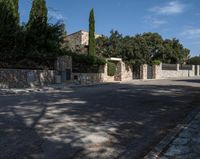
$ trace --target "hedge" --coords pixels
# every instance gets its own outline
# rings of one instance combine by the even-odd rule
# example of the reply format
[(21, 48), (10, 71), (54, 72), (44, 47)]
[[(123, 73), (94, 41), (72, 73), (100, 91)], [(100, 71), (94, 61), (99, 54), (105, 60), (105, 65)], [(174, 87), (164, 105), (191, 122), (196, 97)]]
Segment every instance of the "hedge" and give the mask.
[(117, 69), (115, 64), (111, 62), (107, 62), (107, 68), (108, 76), (114, 76), (116, 72)]

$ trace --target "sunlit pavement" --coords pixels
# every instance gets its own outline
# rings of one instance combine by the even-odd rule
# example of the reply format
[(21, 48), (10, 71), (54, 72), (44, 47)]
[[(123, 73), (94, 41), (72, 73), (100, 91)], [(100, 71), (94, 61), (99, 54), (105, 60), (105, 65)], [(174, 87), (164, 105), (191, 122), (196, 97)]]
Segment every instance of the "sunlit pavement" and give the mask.
[(108, 159), (117, 158), (141, 158), (153, 148), (165, 135), (188, 115), (195, 107), (199, 106), (200, 101), (199, 97), (200, 91), (200, 79), (196, 78), (192, 79), (172, 80), (144, 81), (133, 81), (121, 84), (101, 85), (94, 87), (67, 88), (59, 90), (49, 90), (11, 94), (0, 94), (0, 159), (15, 158), (19, 159), (24, 158), (46, 159), (89, 158), (101, 159), (104, 158)]

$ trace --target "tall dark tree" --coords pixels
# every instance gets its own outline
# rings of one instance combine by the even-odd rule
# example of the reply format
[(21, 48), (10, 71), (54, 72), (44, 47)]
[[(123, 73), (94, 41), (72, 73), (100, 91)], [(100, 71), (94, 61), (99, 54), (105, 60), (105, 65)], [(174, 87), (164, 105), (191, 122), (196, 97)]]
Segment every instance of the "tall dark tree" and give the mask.
[(44, 0), (33, 0), (32, 5), (31, 12), (30, 10), (29, 20), (26, 28), (27, 28), (26, 47), (28, 53), (29, 51), (29, 56), (31, 51), (32, 53), (31, 57), (32, 56), (41, 56), (41, 54), (44, 50), (45, 42), (46, 44), (46, 39), (48, 23), (47, 24), (48, 19), (47, 15), (48, 11), (46, 5), (46, 1)]
[(95, 56), (96, 54), (96, 47), (95, 32), (95, 21), (94, 14), (94, 10), (93, 8), (90, 12), (89, 23), (89, 47), (88, 54), (91, 56)]
[(14, 48), (16, 47), (16, 38), (18, 31), (18, 18), (16, 14), (16, 10), (14, 5), (13, 0), (0, 0), (0, 49), (1, 59), (9, 59), (12, 57)]
[(14, 13), (17, 19), (18, 26), (19, 24), (20, 26), (20, 21), (19, 8), (19, 0), (13, 0), (14, 5), (15, 13)]
[[(47, 16), (48, 12), (46, 5), (46, 1), (44, 0), (33, 0), (32, 5), (32, 6), (29, 17), (28, 26), (29, 29), (36, 29), (36, 27), (38, 30), (42, 29), (47, 26), (47, 22), (48, 18)], [(37, 28), (38, 27), (43, 27), (41, 28)]]

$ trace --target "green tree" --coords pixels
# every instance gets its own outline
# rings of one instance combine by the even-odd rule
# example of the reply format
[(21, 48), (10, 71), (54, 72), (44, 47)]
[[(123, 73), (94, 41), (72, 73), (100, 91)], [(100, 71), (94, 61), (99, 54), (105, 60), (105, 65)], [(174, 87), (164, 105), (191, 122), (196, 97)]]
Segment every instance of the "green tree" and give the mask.
[(176, 39), (174, 38), (171, 40), (172, 39), (168, 39), (164, 40), (163, 44), (163, 48), (162, 52), (160, 56), (160, 60), (164, 63), (170, 63), (174, 64), (179, 63), (181, 64), (187, 62), (188, 58), (189, 58), (190, 50), (183, 47), (183, 45)]
[[(29, 17), (28, 25), (28, 29), (35, 29), (39, 30), (43, 29), (47, 26), (48, 16), (47, 18), (48, 11), (46, 5), (46, 1), (44, 0), (33, 0), (32, 5), (32, 6)], [(42, 28), (37, 28), (37, 27), (41, 27)]]
[(138, 34), (135, 36), (127, 36), (123, 37), (119, 32), (115, 31), (111, 31), (111, 33), (110, 37), (104, 37), (106, 36), (101, 37), (96, 40), (97, 44), (97, 53), (99, 56), (110, 57), (114, 56), (115, 57), (123, 58), (123, 60), (129, 63), (134, 64), (145, 64), (143, 63), (151, 64), (155, 61), (161, 61), (164, 63), (181, 63), (179, 64), (185, 63), (188, 59), (190, 52), (191, 51), (186, 48), (184, 48), (182, 44), (176, 39), (163, 39), (162, 36), (157, 33), (150, 33), (152, 32), (142, 34)]
[(97, 53), (99, 56), (103, 56), (108, 58), (109, 57), (121, 57), (122, 46), (123, 42), (122, 43), (123, 38), (121, 34), (120, 35), (118, 31), (111, 30), (110, 35), (110, 37), (102, 36), (96, 39), (97, 47)]
[(26, 36), (26, 48), (29, 55), (32, 54), (31, 56), (40, 56), (44, 50), (43, 51), (46, 42), (46, 38), (47, 32), (48, 22), (47, 24), (48, 19), (47, 15), (48, 11), (47, 9), (45, 0), (33, 0), (32, 5), (31, 12), (30, 10), (29, 20), (26, 27), (27, 31)]
[(18, 31), (19, 27), (18, 26), (18, 18), (16, 14), (16, 10), (14, 4), (12, 0), (0, 0), (0, 54), (2, 60), (4, 61), (8, 61), (12, 58), (14, 51), (13, 51), (16, 47), (16, 38)]
[(48, 23), (48, 17), (47, 15), (48, 11), (46, 5), (46, 1), (44, 0), (33, 0), (32, 6), (29, 17), (29, 20), (24, 30), (26, 39), (25, 50), (26, 55), (24, 56), (28, 59), (32, 60), (38, 64), (38, 65), (51, 67), (52, 69), (55, 60), (57, 56), (62, 55), (64, 54), (64, 50), (63, 46), (65, 35), (66, 37), (65, 27), (63, 23), (61, 22), (57, 22), (56, 24), (52, 24)]
[(189, 64), (194, 65), (200, 65), (200, 56), (196, 56), (191, 58), (190, 58), (188, 62)]
[(14, 5), (15, 13), (14, 13), (17, 19), (18, 26), (19, 24), (20, 26), (20, 21), (19, 8), (19, 0), (13, 0)]
[(110, 57), (110, 55), (108, 49), (110, 41), (109, 37), (103, 36), (101, 36), (97, 38), (96, 41), (96, 50), (97, 56), (106, 57), (106, 58)]
[(88, 55), (92, 56), (96, 56), (96, 46), (95, 31), (95, 20), (94, 16), (94, 12), (93, 8), (90, 12), (89, 21), (89, 46)]
[(163, 49), (163, 40), (161, 36), (162, 35), (157, 34), (159, 33), (154, 33), (148, 32), (150, 33), (145, 33), (141, 35), (145, 40), (147, 45), (146, 44), (147, 53), (146, 51), (147, 57), (146, 62), (149, 63), (155, 59), (156, 59), (156, 57), (160, 54), (162, 49)]

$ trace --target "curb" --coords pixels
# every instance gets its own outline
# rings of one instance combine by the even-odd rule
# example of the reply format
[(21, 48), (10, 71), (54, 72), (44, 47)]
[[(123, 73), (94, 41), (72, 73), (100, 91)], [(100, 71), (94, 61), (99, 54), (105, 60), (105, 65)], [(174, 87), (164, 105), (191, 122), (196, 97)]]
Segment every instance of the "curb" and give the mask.
[(166, 149), (169, 145), (177, 136), (183, 129), (183, 128), (191, 122), (194, 117), (195, 119), (195, 117), (200, 111), (200, 107), (199, 107), (195, 109), (180, 123), (182, 124), (179, 124), (166, 136), (154, 147), (154, 149), (149, 152), (143, 159), (159, 159), (159, 157)]

